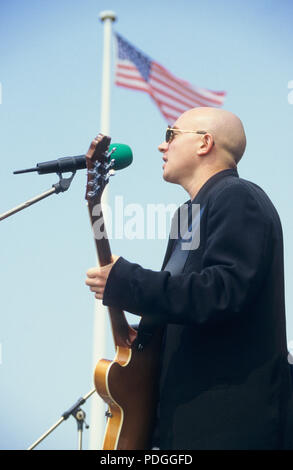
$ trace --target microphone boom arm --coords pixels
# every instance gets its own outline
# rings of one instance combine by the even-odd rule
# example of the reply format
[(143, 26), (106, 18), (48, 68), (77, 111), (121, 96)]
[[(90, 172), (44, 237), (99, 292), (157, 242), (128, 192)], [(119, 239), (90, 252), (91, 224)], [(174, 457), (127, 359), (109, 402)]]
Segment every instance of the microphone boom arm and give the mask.
[[(1, 221), (26, 208), (53, 194), (59, 194), (60, 192), (64, 192), (68, 190), (75, 175), (76, 171), (75, 170), (69, 178), (63, 178), (62, 173), (58, 173), (59, 178), (59, 182), (52, 185), (52, 188), (31, 199), (0, 215), (0, 221)], [(28, 171), (35, 171), (33, 170), (25, 170)]]

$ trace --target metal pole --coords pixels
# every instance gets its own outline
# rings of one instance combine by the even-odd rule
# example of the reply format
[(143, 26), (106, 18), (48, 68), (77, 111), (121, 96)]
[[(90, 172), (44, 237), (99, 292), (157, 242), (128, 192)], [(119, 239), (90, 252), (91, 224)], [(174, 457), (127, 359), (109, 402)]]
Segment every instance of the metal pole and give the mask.
[(52, 432), (63, 422), (65, 418), (63, 417), (62, 417), (46, 432), (36, 441), (26, 450), (32, 450), (42, 441)]
[[(112, 24), (116, 19), (116, 14), (112, 11), (104, 11), (100, 13), (100, 19), (104, 25), (104, 43), (103, 58), (102, 81), (101, 111), (100, 132), (106, 135), (110, 135), (110, 101), (111, 79), (111, 52)], [(93, 344), (93, 367), (95, 367), (98, 360), (106, 357), (106, 352), (107, 348), (106, 337), (108, 314), (107, 308), (103, 306), (101, 301), (95, 301), (94, 321)], [(105, 405), (102, 399), (97, 394), (92, 401), (90, 421), (90, 437), (89, 448), (93, 450), (102, 448), (103, 438), (105, 430)], [(107, 189), (103, 193), (102, 201), (105, 205), (107, 198)]]
[(54, 187), (43, 193), (27, 201), (8, 211), (2, 214), (0, 214), (0, 221), (1, 221), (10, 216), (26, 208), (35, 203), (36, 203), (45, 198), (56, 192), (56, 188)]
[(100, 13), (100, 18), (104, 25), (104, 44), (103, 59), (102, 82), (102, 90), (101, 113), (101, 132), (104, 134), (109, 134), (110, 130), (110, 101), (111, 79), (111, 54), (112, 24), (116, 19), (116, 14), (111, 11), (104, 11)]

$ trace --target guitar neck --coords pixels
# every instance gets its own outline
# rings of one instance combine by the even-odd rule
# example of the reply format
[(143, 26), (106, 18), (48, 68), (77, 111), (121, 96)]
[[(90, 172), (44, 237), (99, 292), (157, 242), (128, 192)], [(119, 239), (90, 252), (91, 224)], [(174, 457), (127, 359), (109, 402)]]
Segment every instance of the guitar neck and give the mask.
[[(88, 204), (89, 213), (91, 224), (93, 228), (95, 244), (98, 258), (100, 266), (104, 266), (112, 262), (112, 255), (109, 242), (106, 231), (103, 213), (102, 211), (101, 202), (99, 202), (98, 206), (92, 207)], [(109, 307), (109, 312), (114, 342), (116, 347), (118, 346), (125, 347), (129, 347), (131, 343), (131, 333), (132, 329), (127, 322), (124, 312), (120, 309)], [(93, 215), (93, 211), (96, 215)]]

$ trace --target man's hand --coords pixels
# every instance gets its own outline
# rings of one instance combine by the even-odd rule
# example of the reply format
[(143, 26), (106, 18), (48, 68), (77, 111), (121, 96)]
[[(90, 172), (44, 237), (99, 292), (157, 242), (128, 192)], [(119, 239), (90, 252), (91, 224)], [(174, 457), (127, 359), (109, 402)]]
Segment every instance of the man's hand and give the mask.
[(112, 268), (115, 263), (120, 257), (112, 254), (112, 263), (109, 264), (102, 267), (96, 267), (92, 268), (87, 271), (87, 278), (85, 282), (90, 288), (91, 292), (95, 292), (95, 297), (100, 300), (104, 299), (103, 298), (106, 283), (110, 272)]

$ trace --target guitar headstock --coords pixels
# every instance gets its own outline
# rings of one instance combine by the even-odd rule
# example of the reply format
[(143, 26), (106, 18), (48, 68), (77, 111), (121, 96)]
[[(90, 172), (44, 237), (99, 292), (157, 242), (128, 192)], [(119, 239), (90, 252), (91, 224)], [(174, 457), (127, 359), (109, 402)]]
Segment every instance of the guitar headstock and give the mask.
[(110, 158), (114, 150), (112, 152), (108, 152), (111, 138), (102, 134), (98, 134), (92, 142), (86, 155), (87, 175), (87, 180), (86, 197), (85, 197), (89, 204), (93, 205), (100, 203), (103, 191), (109, 181), (110, 171), (114, 166), (114, 160)]

